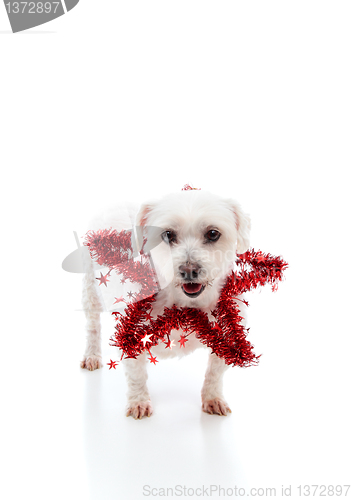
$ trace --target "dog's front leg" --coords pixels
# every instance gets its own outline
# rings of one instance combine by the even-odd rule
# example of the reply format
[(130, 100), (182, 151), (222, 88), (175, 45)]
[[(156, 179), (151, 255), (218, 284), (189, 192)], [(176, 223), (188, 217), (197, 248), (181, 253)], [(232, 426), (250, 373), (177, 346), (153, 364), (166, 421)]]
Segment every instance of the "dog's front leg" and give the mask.
[(102, 298), (96, 283), (93, 265), (88, 250), (83, 253), (83, 258), (85, 273), (83, 281), (82, 299), (82, 303), (87, 322), (86, 329), (87, 333), (86, 346), (84, 357), (81, 363), (81, 367), (90, 370), (94, 370), (100, 368), (102, 365), (101, 338), (101, 331), (100, 314), (103, 310), (103, 303)]
[(140, 419), (146, 416), (152, 416), (153, 411), (147, 386), (147, 378), (148, 378), (146, 362), (146, 353), (143, 353), (135, 359), (127, 358), (123, 360), (128, 388), (127, 396), (128, 400), (126, 416), (132, 415), (135, 419)]
[(203, 387), (201, 392), (202, 400), (202, 407), (203, 411), (211, 414), (226, 415), (231, 411), (224, 399), (222, 392), (223, 380), (223, 375), (228, 367), (223, 359), (214, 354), (210, 354)]

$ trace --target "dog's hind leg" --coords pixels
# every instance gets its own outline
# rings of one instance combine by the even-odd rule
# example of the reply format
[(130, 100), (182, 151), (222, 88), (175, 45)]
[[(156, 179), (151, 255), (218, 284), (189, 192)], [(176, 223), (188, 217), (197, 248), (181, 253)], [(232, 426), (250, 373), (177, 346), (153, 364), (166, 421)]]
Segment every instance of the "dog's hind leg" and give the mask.
[(103, 301), (98, 288), (94, 272), (93, 263), (90, 257), (88, 249), (84, 254), (84, 261), (85, 275), (83, 281), (82, 303), (87, 322), (86, 327), (87, 334), (85, 354), (81, 363), (81, 367), (90, 370), (94, 370), (100, 368), (102, 365), (101, 342), (101, 331), (100, 314), (103, 310)]

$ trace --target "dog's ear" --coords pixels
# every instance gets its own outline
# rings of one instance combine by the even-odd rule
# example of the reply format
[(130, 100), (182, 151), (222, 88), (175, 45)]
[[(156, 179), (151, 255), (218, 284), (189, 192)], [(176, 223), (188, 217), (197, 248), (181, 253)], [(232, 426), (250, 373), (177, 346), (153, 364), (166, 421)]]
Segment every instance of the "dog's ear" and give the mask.
[(240, 204), (235, 201), (231, 200), (231, 208), (235, 216), (235, 220), (237, 232), (237, 253), (241, 254), (245, 252), (249, 249), (250, 244), (249, 239), (250, 235), (251, 223), (250, 216), (244, 212)]
[(149, 204), (144, 204), (141, 206), (136, 218), (136, 222), (137, 226), (141, 226), (144, 227), (149, 224), (148, 223), (148, 219), (149, 215), (153, 208), (153, 204), (147, 203)]
[(153, 206), (150, 202), (141, 206), (139, 211), (136, 216), (135, 238), (137, 246), (137, 250), (140, 251), (143, 246), (144, 237), (146, 234), (146, 226), (148, 226), (148, 221), (151, 210), (152, 212)]

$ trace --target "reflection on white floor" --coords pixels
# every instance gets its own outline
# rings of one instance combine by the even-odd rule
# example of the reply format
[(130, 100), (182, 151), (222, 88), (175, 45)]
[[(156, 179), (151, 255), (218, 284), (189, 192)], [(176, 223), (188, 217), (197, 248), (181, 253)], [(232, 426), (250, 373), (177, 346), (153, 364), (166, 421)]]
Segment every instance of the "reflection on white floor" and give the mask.
[(186, 360), (177, 361), (169, 360), (157, 366), (153, 366), (149, 378), (150, 391), (154, 406), (154, 416), (138, 421), (124, 415), (126, 402), (122, 366), (114, 373), (106, 369), (99, 372), (84, 374), (85, 395), (84, 410), (85, 453), (92, 496), (98, 498), (140, 498), (151, 489), (174, 488), (179, 485), (195, 488), (217, 483), (230, 486), (245, 481), (236, 450), (236, 437), (232, 430), (235, 418), (204, 415), (200, 408), (200, 390), (207, 357), (196, 355), (198, 371)]
[[(154, 408), (153, 417), (137, 421), (124, 415), (126, 387), (122, 365), (111, 371), (107, 366), (97, 372), (77, 371), (83, 391), (82, 418), (83, 440), (87, 482), (90, 497), (103, 500), (123, 498), (127, 500), (158, 496), (233, 497), (246, 495), (271, 496), (282, 497), (282, 489), (293, 498), (299, 498), (299, 486), (308, 484), (331, 485), (347, 484), (350, 479), (347, 443), (350, 404), (346, 397), (344, 382), (340, 385), (335, 381), (344, 380), (344, 365), (329, 364), (329, 344), (316, 346), (316, 355), (312, 358), (313, 340), (305, 339), (306, 344), (302, 350), (303, 334), (297, 331), (296, 339), (290, 326), (283, 322), (287, 311), (278, 315), (269, 332), (265, 308), (273, 299), (271, 294), (252, 296), (257, 318), (252, 318), (250, 336), (256, 347), (256, 353), (265, 352), (258, 367), (229, 369), (225, 376), (224, 394), (232, 410), (232, 414), (226, 417), (204, 414), (201, 410), (200, 393), (207, 360), (207, 351), (202, 349), (181, 360), (168, 360), (149, 367), (149, 388)], [(104, 352), (105, 360), (115, 359), (107, 337)], [(277, 294), (276, 307), (286, 307), (284, 298)], [(105, 333), (110, 334), (110, 320), (106, 319)], [(279, 330), (285, 328), (285, 337)]]

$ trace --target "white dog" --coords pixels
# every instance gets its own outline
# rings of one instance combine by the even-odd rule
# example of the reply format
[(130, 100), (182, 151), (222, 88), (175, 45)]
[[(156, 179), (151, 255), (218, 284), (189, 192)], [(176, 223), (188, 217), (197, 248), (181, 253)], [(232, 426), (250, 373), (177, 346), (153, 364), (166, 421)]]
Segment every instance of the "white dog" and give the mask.
[[(154, 303), (152, 313), (153, 318), (162, 313), (164, 308), (173, 306), (197, 308), (207, 313), (210, 320), (214, 320), (211, 313), (215, 308), (222, 288), (228, 275), (232, 271), (236, 255), (245, 252), (249, 247), (250, 217), (242, 211), (239, 203), (199, 190), (189, 190), (168, 196), (157, 202), (143, 205), (137, 215), (136, 225), (143, 228), (143, 235), (148, 241), (153, 239), (151, 255), (159, 281), (160, 290)], [(83, 302), (88, 324), (87, 348), (81, 366), (92, 371), (101, 366), (100, 314), (101, 306), (97, 284), (94, 274), (92, 261), (86, 263), (87, 267), (84, 283)], [(147, 357), (144, 352), (136, 359), (125, 359), (124, 363), (128, 386), (128, 399), (127, 414), (137, 418), (151, 415), (153, 411), (147, 386)], [(203, 411), (212, 414), (225, 415), (231, 411), (222, 394), (222, 377), (227, 366), (223, 360), (214, 354), (210, 354), (203, 387), (201, 393)], [(183, 332), (172, 330), (170, 337), (173, 349), (166, 349), (162, 343), (152, 348), (152, 353), (160, 358), (184, 355), (203, 345), (193, 334), (189, 335), (184, 348), (177, 342)], [(119, 230), (118, 224), (105, 221), (105, 228), (114, 227)], [(244, 319), (243, 302), (237, 301)]]

